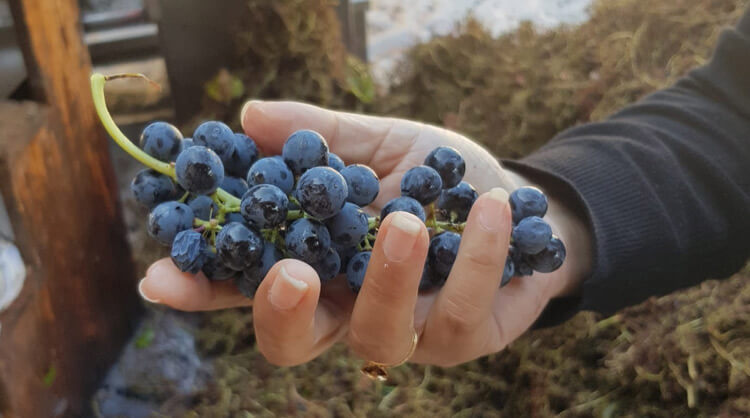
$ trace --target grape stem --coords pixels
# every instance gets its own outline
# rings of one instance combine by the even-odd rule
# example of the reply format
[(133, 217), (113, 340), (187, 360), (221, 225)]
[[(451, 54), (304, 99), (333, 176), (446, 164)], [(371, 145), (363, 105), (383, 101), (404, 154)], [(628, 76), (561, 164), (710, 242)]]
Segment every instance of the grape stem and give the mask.
[[(90, 82), (92, 95), (97, 114), (101, 122), (105, 129), (117, 144), (126, 152), (134, 158), (146, 166), (160, 173), (168, 176), (176, 181), (175, 169), (173, 165), (159, 160), (151, 156), (142, 150), (137, 146), (121, 131), (112, 118), (107, 108), (104, 90), (105, 82), (113, 80), (127, 78), (140, 78), (159, 88), (159, 85), (142, 74), (134, 73), (129, 73), (110, 75), (106, 76), (98, 73), (91, 74)], [(213, 197), (215, 202), (221, 206), (240, 207), (240, 200), (224, 190), (219, 188)], [(219, 202), (216, 197), (220, 198), (222, 202)]]

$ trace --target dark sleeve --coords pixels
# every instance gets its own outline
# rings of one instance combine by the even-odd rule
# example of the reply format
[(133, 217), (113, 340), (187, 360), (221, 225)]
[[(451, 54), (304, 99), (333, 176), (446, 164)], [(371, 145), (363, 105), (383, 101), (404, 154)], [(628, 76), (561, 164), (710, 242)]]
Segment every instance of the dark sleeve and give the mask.
[(584, 282), (579, 296), (552, 301), (538, 322), (540, 326), (561, 322), (580, 310), (591, 310), (609, 314), (650, 297), (693, 285), (708, 278), (724, 278), (739, 270), (750, 255), (750, 14), (749, 10), (736, 28), (723, 31), (709, 64), (692, 71), (670, 88), (656, 92), (599, 123), (586, 124), (564, 131), (542, 148), (521, 160), (504, 162), (507, 167), (570, 193), (587, 218), (594, 236), (594, 272)]

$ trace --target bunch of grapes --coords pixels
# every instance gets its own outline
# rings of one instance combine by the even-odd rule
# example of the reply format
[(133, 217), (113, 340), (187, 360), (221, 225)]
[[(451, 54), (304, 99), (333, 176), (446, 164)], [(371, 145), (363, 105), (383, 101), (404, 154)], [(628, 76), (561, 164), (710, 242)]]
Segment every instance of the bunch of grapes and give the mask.
[[(146, 127), (140, 138), (140, 149), (158, 161), (169, 163), (167, 173), (146, 169), (139, 172), (130, 185), (137, 202), (150, 209), (147, 226), (149, 234), (162, 244), (171, 246), (171, 259), (182, 272), (202, 273), (211, 280), (233, 280), (243, 294), (251, 298), (270, 268), (282, 258), (295, 258), (312, 265), (324, 284), (343, 272), (353, 292), (358, 292), (361, 287), (381, 220), (394, 211), (410, 212), (424, 221), (432, 236), (420, 286), (422, 291), (440, 287), (447, 279), (457, 254), (465, 221), (478, 194), (473, 186), (463, 181), (466, 165), (459, 151), (449, 147), (439, 147), (432, 151), (421, 165), (406, 171), (401, 182), (401, 195), (386, 204), (378, 216), (370, 216), (362, 209), (374, 201), (379, 192), (379, 178), (371, 168), (359, 164), (345, 165), (341, 158), (330, 152), (324, 138), (315, 131), (299, 130), (287, 139), (280, 156), (261, 157), (253, 140), (220, 122), (210, 121), (200, 125), (190, 138), (184, 138), (177, 128), (165, 122), (155, 122)], [(510, 197), (514, 225), (509, 253), (503, 275), (502, 286), (515, 276), (530, 275), (533, 271), (550, 272), (559, 268), (565, 257), (565, 247), (542, 218), (547, 210), (547, 199), (538, 189), (525, 187), (514, 191)]]

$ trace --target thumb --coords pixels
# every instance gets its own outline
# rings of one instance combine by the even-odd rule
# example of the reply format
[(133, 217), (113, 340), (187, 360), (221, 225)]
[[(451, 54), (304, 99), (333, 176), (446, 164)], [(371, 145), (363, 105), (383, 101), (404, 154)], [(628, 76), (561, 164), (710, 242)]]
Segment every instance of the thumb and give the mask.
[(358, 163), (368, 164), (381, 143), (386, 140), (396, 121), (395, 119), (376, 117), (333, 111), (310, 105), (297, 102), (277, 102), (252, 100), (246, 103), (242, 109), (241, 118), (242, 127), (247, 135), (253, 139), (265, 154), (280, 154), (285, 141), (294, 132), (301, 129), (309, 129), (319, 132), (328, 142), (330, 150), (340, 156), (347, 164)]

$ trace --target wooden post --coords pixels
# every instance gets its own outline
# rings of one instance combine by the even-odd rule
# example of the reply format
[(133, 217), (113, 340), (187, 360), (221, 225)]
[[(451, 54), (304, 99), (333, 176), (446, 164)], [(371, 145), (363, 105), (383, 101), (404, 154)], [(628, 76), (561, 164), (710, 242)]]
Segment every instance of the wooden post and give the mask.
[(0, 186), (13, 226), (18, 245), (27, 265), (28, 276), (21, 295), (0, 317), (0, 415), (14, 417), (82, 416), (87, 414), (91, 394), (131, 333), (141, 308), (135, 289), (134, 271), (128, 247), (105, 135), (96, 118), (89, 88), (90, 60), (81, 35), (77, 0), (11, 0), (10, 4), (30, 79), (31, 102), (0, 102)]

